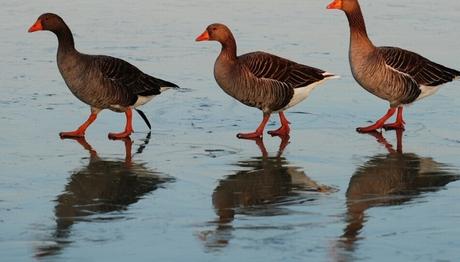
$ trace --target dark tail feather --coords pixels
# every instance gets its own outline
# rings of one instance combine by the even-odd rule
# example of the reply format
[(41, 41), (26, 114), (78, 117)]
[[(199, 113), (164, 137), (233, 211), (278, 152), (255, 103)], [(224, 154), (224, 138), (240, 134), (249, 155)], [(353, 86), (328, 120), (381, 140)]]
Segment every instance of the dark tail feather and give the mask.
[(140, 115), (145, 122), (149, 129), (151, 130), (151, 125), (148, 119), (144, 113), (144, 112), (136, 108), (135, 107), (136, 112)]
[(160, 86), (160, 87), (164, 87), (179, 88), (179, 86), (171, 82), (170, 82), (157, 78), (157, 80), (156, 78), (157, 82)]

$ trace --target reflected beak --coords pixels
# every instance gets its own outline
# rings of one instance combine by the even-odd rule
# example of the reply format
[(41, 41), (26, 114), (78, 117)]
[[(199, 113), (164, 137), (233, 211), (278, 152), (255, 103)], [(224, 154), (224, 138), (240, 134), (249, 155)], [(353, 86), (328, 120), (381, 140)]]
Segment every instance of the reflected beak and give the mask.
[(28, 30), (29, 33), (32, 32), (43, 30), (42, 24), (40, 19), (38, 19)]
[(195, 41), (208, 41), (209, 39), (209, 34), (207, 30), (204, 31), (204, 32), (195, 39)]
[(334, 0), (334, 1), (330, 3), (327, 7), (327, 9), (341, 9), (342, 7), (342, 0)]

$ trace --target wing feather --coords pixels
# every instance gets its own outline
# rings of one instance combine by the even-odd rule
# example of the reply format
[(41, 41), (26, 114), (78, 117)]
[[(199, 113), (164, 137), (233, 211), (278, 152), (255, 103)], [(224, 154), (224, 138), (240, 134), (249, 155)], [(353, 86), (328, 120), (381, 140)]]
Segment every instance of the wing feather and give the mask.
[(307, 86), (313, 83), (323, 80), (325, 71), (319, 69), (296, 63), (292, 61), (273, 55), (263, 52), (253, 52), (240, 56), (239, 59), (244, 66), (256, 77), (262, 79), (268, 79), (280, 82), (291, 88), (295, 88)]
[(161, 93), (160, 89), (163, 87), (177, 87), (177, 85), (154, 77), (146, 74), (133, 65), (121, 59), (108, 56), (94, 56), (92, 60), (92, 66), (96, 68), (101, 72), (103, 79), (109, 80), (112, 85), (117, 88), (122, 89), (127, 93), (134, 95), (140, 95), (144, 96), (157, 95)]
[(431, 61), (413, 52), (398, 48), (392, 47), (380, 47), (379, 52), (384, 59), (386, 64), (393, 69), (408, 75), (414, 79), (417, 84), (427, 86), (436, 86), (453, 80), (460, 75), (459, 71), (449, 68)]

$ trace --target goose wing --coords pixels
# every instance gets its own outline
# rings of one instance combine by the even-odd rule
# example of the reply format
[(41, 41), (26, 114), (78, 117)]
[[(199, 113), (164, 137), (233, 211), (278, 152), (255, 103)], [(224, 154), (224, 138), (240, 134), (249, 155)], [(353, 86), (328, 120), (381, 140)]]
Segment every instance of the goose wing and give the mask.
[(328, 76), (325, 71), (319, 69), (296, 63), (287, 59), (263, 52), (253, 52), (240, 56), (239, 59), (244, 66), (257, 78), (268, 79), (281, 82), (287, 86), (293, 88), (304, 87), (321, 80)]
[(379, 52), (382, 56), (387, 66), (391, 67), (394, 70), (411, 77), (418, 85), (431, 86), (437, 86), (453, 80), (460, 75), (460, 72), (455, 70), (433, 62), (413, 52), (399, 48), (391, 47), (380, 47)]
[(177, 87), (177, 85), (154, 77), (144, 73), (133, 65), (121, 59), (108, 56), (95, 56), (92, 63), (93, 67), (97, 68), (102, 74), (103, 79), (109, 81), (114, 87), (122, 89), (126, 92), (135, 95), (146, 96), (157, 95), (161, 93), (161, 88), (170, 87)]

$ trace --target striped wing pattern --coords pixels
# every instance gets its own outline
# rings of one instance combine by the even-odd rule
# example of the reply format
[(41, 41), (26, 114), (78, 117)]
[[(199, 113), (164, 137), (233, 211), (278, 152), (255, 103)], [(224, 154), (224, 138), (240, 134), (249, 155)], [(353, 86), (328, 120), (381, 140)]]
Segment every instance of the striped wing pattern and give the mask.
[(392, 68), (398, 71), (408, 75), (414, 79), (417, 84), (427, 86), (437, 86), (451, 81), (460, 76), (460, 72), (455, 70), (433, 62), (413, 52), (398, 48), (392, 47), (380, 47), (379, 50), (384, 59), (386, 64)]
[(145, 96), (157, 95), (161, 93), (160, 90), (161, 87), (178, 87), (175, 84), (147, 75), (131, 64), (123, 60), (117, 58), (106, 56), (96, 56), (93, 60), (93, 66), (97, 67), (105, 79), (110, 81), (114, 87), (120, 88), (129, 94)]
[(296, 63), (292, 61), (273, 55), (263, 52), (253, 52), (240, 56), (239, 59), (247, 68), (252, 74), (258, 78), (274, 80), (287, 84), (288, 87), (293, 88), (303, 87), (324, 79), (323, 73), (326, 73), (319, 69)]

